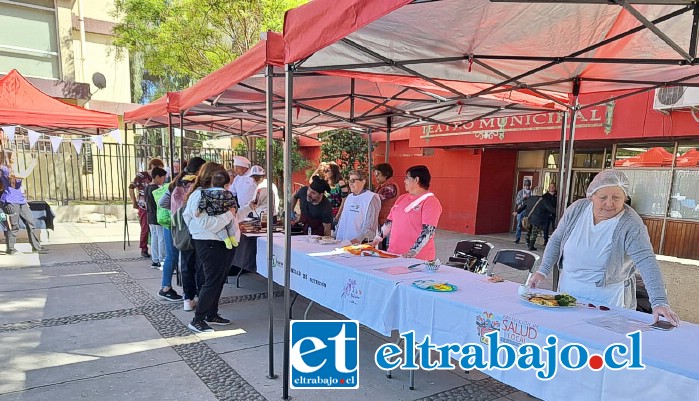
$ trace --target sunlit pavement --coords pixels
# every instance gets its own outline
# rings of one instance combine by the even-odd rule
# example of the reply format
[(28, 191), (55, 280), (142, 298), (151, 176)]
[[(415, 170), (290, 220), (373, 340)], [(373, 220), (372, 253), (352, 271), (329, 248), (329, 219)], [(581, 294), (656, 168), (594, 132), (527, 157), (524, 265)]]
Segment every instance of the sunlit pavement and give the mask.
[[(160, 271), (150, 269), (150, 261), (141, 257), (137, 242), (138, 225), (129, 224), (131, 243), (124, 251), (122, 222), (109, 224), (59, 223), (46, 245), (51, 251), (45, 255), (26, 253), (0, 256), (0, 370), (0, 400), (148, 400), (153, 399), (190, 400), (276, 400), (281, 399), (283, 298), (274, 297), (275, 324), (274, 371), (278, 378), (269, 380), (266, 281), (256, 274), (243, 275), (238, 289), (233, 276), (223, 291), (220, 314), (234, 321), (230, 326), (216, 327), (216, 333), (194, 335), (185, 327), (193, 313), (183, 311), (180, 303), (168, 303), (155, 297), (160, 284)], [(408, 374), (397, 370), (390, 379), (373, 364), (373, 356), (377, 347), (389, 340), (363, 327), (360, 333), (360, 387), (356, 390), (290, 390), (294, 400), (527, 400), (532, 398), (477, 371), (467, 373), (460, 370), (416, 373), (416, 390), (408, 390)], [(452, 251), (457, 240), (466, 238), (463, 234), (439, 232), (438, 255), (444, 260)], [(313, 319), (343, 318), (315, 305), (308, 316)], [(503, 271), (497, 273), (515, 281), (523, 281), (526, 274)], [(498, 248), (509, 247), (506, 235), (489, 238)], [(294, 308), (295, 315), (300, 317), (308, 303), (300, 297)], [(20, 251), (28, 252), (28, 244), (17, 244)]]

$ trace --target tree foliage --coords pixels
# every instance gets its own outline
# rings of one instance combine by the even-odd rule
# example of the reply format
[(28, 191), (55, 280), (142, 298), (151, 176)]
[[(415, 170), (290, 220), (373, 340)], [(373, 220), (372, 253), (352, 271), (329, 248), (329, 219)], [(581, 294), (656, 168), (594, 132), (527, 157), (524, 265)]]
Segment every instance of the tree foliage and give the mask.
[[(276, 180), (279, 184), (283, 176), (283, 147), (284, 143), (280, 141), (273, 141), (273, 172)], [(310, 164), (299, 151), (299, 145), (298, 138), (294, 138), (292, 145), (292, 171), (299, 171), (307, 168)], [(255, 140), (257, 164), (266, 169), (266, 139), (258, 139)], [(247, 152), (247, 145), (243, 142), (236, 144), (234, 150), (237, 152)]]
[(339, 129), (341, 130), (330, 131), (320, 134), (321, 144), (321, 161), (335, 161), (340, 167), (343, 177), (347, 177), (350, 170), (358, 168), (367, 169), (368, 165), (368, 146), (366, 138), (358, 133), (349, 130)]
[(115, 16), (120, 22), (114, 28), (115, 37), (113, 44), (119, 48), (128, 48), (134, 62), (142, 62), (145, 85), (155, 86), (155, 90), (146, 90), (154, 95), (173, 90), (179, 90), (230, 62), (259, 42), (261, 32), (282, 30), (284, 11), (307, 2), (309, 0), (115, 0)]

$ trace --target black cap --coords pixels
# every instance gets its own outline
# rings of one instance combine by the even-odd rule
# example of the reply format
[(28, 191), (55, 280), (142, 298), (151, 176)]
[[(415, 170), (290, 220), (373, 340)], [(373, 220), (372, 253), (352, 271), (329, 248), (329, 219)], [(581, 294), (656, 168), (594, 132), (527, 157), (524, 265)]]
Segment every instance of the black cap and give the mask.
[(328, 192), (330, 191), (330, 187), (329, 185), (325, 180), (318, 176), (314, 176), (313, 175), (311, 184), (309, 185), (311, 189), (319, 193), (323, 193)]

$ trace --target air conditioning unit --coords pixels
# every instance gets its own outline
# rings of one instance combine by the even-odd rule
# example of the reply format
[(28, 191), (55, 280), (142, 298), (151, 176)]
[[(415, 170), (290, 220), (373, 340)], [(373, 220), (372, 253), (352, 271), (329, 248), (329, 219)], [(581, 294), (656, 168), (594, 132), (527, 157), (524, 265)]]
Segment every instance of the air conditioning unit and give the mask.
[(653, 109), (660, 111), (668, 111), (676, 109), (688, 109), (690, 108), (699, 107), (699, 88), (695, 87), (672, 86), (656, 89), (655, 93)]

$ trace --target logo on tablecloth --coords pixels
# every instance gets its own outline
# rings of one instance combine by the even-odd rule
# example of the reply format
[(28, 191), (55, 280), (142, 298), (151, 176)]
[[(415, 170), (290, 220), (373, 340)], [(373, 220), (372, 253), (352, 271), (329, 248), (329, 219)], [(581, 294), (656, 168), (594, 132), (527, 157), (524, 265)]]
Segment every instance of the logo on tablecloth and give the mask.
[(290, 387), (294, 389), (358, 389), (359, 321), (320, 321), (306, 320), (291, 322), (290, 341), (290, 360), (291, 366)]
[(353, 279), (348, 279), (344, 286), (343, 291), (341, 297), (349, 302), (349, 303), (357, 305), (362, 295), (363, 291), (359, 288), (358, 289), (357, 281)]
[(486, 311), (482, 312), (484, 313), (479, 314), (476, 318), (477, 331), (480, 338), (480, 342), (484, 344), (489, 344), (489, 338), (485, 335), (493, 331), (497, 332), (500, 330), (501, 324), (500, 320), (496, 319), (494, 314)]

